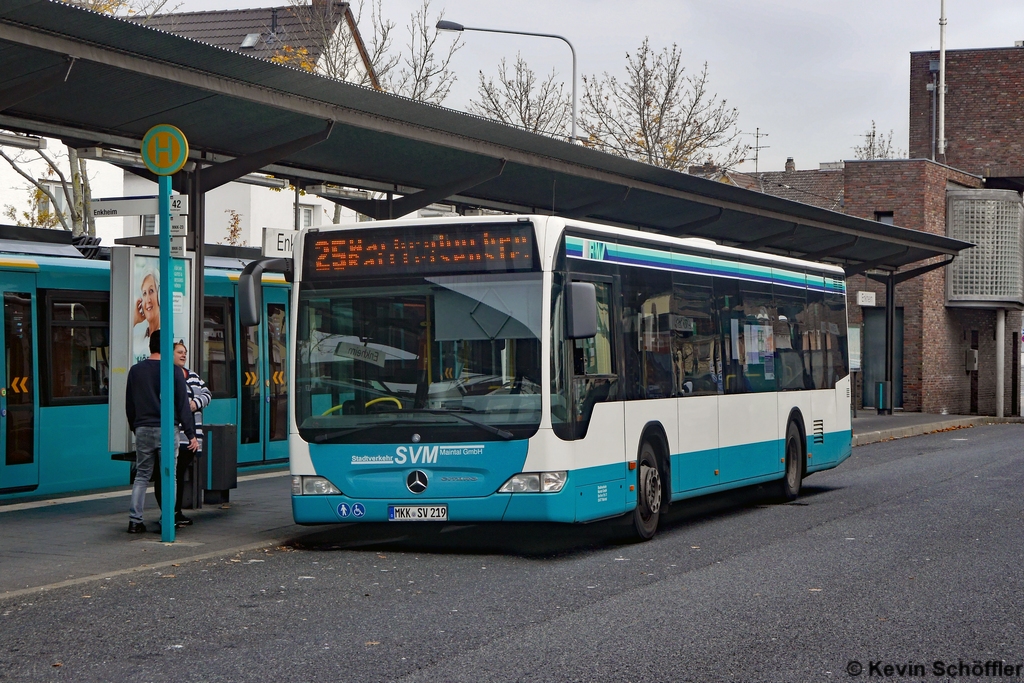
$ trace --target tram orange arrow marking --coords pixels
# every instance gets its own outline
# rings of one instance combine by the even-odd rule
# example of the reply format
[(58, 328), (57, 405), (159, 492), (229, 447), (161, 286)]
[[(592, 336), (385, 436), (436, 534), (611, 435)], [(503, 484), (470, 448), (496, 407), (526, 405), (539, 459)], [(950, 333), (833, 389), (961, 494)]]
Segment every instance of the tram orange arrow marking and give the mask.
[(282, 371), (278, 371), (273, 374), (273, 380), (275, 384), (284, 384), (284, 376), (283, 378), (284, 372)]
[(11, 386), (11, 390), (15, 393), (22, 393), (18, 387), (18, 382), (22, 377), (14, 377)]
[(28, 390), (27, 385), (29, 377), (27, 376), (26, 376), (22, 378), (21, 387), (21, 391), (26, 394)]

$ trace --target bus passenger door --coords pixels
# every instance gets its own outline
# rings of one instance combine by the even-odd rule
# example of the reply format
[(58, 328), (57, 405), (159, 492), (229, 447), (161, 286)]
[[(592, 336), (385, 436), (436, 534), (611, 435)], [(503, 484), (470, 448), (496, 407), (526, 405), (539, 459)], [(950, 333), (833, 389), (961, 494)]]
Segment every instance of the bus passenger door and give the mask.
[(625, 420), (616, 357), (616, 324), (612, 282), (610, 278), (600, 281), (574, 275), (574, 281), (590, 281), (595, 285), (597, 297), (598, 331), (595, 337), (570, 341), (572, 355), (573, 399), (575, 404), (572, 413), (577, 425), (577, 437), (573, 444), (577, 483), (577, 521), (601, 518), (622, 512), (625, 508), (627, 493), (623, 477), (625, 472), (624, 463), (636, 456), (624, 453)]
[(262, 437), (263, 431), (263, 423), (262, 419), (264, 394), (263, 381), (265, 374), (262, 367), (263, 357), (262, 331), (263, 325), (244, 327), (239, 324), (238, 345), (239, 389), (238, 412), (238, 447), (237, 460), (240, 465), (262, 462), (264, 458)]
[(287, 291), (273, 287), (265, 287), (263, 319), (259, 326), (240, 328), (239, 363), (240, 370), (239, 419), (239, 441), (238, 464), (257, 464), (262, 462), (287, 459), (288, 396), (287, 389)]
[(0, 367), (0, 373), (3, 387), (0, 394), (0, 493), (35, 490), (39, 480), (39, 455), (36, 448), (36, 374), (34, 326), (34, 278), (29, 275), (0, 273), (0, 290), (3, 296), (3, 312), (2, 339), (5, 361)]
[(287, 303), (287, 291), (277, 288), (264, 288), (265, 304), (264, 318), (265, 322), (266, 349), (263, 373), (266, 396), (264, 400), (264, 460), (278, 460), (287, 459), (288, 453), (287, 441), (288, 420), (287, 332), (288, 326)]

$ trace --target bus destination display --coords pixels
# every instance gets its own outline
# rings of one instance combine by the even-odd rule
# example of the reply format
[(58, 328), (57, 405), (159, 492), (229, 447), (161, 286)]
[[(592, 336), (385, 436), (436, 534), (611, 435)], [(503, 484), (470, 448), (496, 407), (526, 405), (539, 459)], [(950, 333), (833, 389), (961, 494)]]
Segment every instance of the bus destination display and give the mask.
[(493, 223), (406, 228), (308, 233), (304, 255), (304, 278), (375, 277), (425, 273), (512, 272), (534, 270), (533, 226), (529, 223), (497, 224)]

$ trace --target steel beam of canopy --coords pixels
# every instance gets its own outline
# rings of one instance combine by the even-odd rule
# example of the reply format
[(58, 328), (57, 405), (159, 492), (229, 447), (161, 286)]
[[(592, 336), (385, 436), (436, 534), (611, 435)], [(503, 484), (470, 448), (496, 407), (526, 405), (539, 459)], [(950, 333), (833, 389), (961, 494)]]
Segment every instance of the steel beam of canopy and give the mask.
[(755, 249), (769, 245), (778, 238), (784, 238), (794, 236), (799, 226), (795, 224), (790, 229), (784, 230), (753, 240), (742, 242), (738, 244), (738, 248), (749, 249)]
[(7, 109), (65, 82), (69, 76), (74, 63), (74, 58), (68, 58), (66, 63), (53, 66), (38, 72), (25, 82), (0, 90), (0, 111)]
[(429, 188), (395, 199), (384, 200), (374, 199), (361, 200), (333, 197), (328, 196), (323, 198), (377, 220), (382, 220), (401, 217), (479, 185), (501, 175), (506, 163), (506, 159), (500, 159), (496, 167), (433, 188)]
[(556, 212), (556, 215), (568, 218), (583, 218), (594, 213), (603, 208), (616, 205), (625, 202), (628, 198), (631, 188), (627, 186), (621, 198), (614, 196), (586, 202), (576, 207)]
[[(947, 258), (949, 259), (918, 267), (910, 270), (897, 272), (894, 279), (897, 284), (904, 282), (936, 269), (949, 265), (953, 262), (954, 258)], [(884, 284), (888, 281), (888, 275), (867, 274), (868, 278)]]
[(255, 171), (257, 171), (270, 164), (275, 163), (297, 152), (322, 142), (328, 138), (334, 126), (334, 121), (328, 121), (326, 127), (321, 131), (222, 163), (204, 168), (201, 177), (199, 191), (205, 193)]
[(662, 230), (667, 234), (673, 236), (677, 233), (685, 234), (691, 231), (714, 223), (722, 218), (724, 211), (723, 207), (717, 207), (715, 213), (709, 216), (703, 218), (690, 221)]
[(808, 253), (801, 257), (806, 260), (813, 261), (818, 261), (826, 257), (836, 254), (854, 246), (860, 241), (861, 237), (855, 237), (852, 239), (846, 240), (841, 243), (828, 248), (813, 252)]
[(845, 266), (844, 270), (847, 278), (853, 275), (864, 273), (869, 270), (880, 266), (893, 259), (909, 252), (910, 246), (888, 254), (880, 258), (862, 262), (854, 266)]

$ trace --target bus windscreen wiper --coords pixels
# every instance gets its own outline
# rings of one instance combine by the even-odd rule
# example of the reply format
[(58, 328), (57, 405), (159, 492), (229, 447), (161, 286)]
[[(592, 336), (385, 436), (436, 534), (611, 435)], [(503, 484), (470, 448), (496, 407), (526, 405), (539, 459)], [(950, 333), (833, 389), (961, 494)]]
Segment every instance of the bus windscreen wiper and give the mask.
[(472, 425), (506, 440), (512, 439), (514, 434), (506, 430), (502, 429), (486, 424), (465, 416), (458, 411), (445, 409), (439, 409), (419, 408), (402, 412), (424, 413), (442, 415), (450, 415), (462, 420)]
[[(402, 411), (404, 413), (423, 413), (441, 415), (451, 415), (487, 432), (506, 440), (512, 439), (514, 434), (506, 430), (482, 423), (465, 416), (456, 411), (443, 409), (414, 409)], [(406, 425), (421, 425), (423, 422), (412, 420), (398, 420), (393, 421), (362, 425), (348, 429), (335, 431), (317, 435), (314, 439), (314, 443), (321, 443), (341, 437), (364, 431), (376, 427)]]
[(421, 422), (413, 420), (399, 420), (393, 421), (367, 424), (347, 429), (335, 431), (317, 435), (313, 439), (315, 443), (321, 443), (341, 437), (379, 427), (415, 424), (422, 424)]

